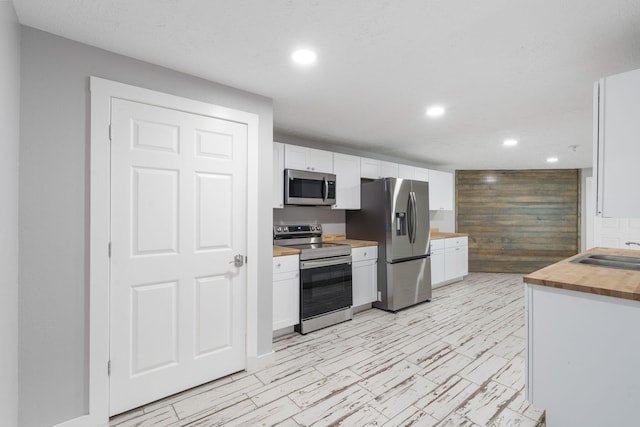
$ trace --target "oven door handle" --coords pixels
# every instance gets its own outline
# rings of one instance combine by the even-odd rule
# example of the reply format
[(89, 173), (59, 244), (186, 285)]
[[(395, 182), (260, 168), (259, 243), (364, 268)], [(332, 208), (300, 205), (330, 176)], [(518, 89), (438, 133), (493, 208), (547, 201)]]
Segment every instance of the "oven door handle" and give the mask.
[(352, 256), (348, 256), (344, 257), (339, 257), (326, 259), (314, 260), (310, 260), (300, 261), (300, 270), (304, 270), (309, 269), (330, 266), (344, 264), (351, 264), (352, 260)]

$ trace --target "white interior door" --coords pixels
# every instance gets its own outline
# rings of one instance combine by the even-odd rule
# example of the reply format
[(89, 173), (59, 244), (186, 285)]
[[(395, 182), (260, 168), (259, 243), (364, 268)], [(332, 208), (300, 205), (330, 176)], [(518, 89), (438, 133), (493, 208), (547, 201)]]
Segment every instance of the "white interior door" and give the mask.
[(113, 99), (111, 106), (111, 274), (110, 297), (110, 416), (191, 387), (243, 369), (245, 365), (245, 309), (246, 277), (245, 268), (235, 266), (233, 256), (246, 254), (246, 185), (247, 128), (245, 124), (128, 101)]

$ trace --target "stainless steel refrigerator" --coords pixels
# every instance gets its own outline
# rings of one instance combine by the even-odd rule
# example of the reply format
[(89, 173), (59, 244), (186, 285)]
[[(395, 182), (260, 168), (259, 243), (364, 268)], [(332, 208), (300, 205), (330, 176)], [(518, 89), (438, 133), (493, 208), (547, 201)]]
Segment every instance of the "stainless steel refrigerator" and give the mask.
[(346, 211), (346, 233), (348, 238), (370, 240), (376, 240), (378, 244), (378, 300), (373, 305), (384, 310), (395, 311), (431, 299), (432, 292), (431, 284), (429, 204), (429, 183), (397, 178), (385, 178), (361, 184), (361, 211)]

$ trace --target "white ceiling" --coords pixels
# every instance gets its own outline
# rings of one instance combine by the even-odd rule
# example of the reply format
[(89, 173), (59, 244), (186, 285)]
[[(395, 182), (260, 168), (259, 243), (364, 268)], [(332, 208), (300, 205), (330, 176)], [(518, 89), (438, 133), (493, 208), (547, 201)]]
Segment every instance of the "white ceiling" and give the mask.
[[(634, 0), (210, 0), (13, 0), (21, 23), (68, 38), (273, 98), (275, 131), (444, 167), (462, 169), (578, 168), (591, 166), (593, 83), (600, 77), (640, 68), (640, 1)], [(289, 62), (290, 51), (299, 46), (313, 47), (318, 53), (317, 65), (304, 69)], [(435, 102), (446, 106), (448, 115), (436, 121), (425, 117), (425, 108)], [(518, 138), (519, 146), (508, 149), (501, 146), (503, 138)], [(559, 162), (550, 166), (544, 160), (551, 155), (559, 157)]]

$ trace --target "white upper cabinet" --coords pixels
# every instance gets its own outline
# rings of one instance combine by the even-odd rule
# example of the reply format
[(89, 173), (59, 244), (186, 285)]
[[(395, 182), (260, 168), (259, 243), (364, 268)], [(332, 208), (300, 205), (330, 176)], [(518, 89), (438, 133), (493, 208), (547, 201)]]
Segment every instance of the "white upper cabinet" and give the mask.
[(640, 197), (637, 197), (636, 187), (640, 181), (640, 145), (639, 141), (640, 129), (640, 69), (601, 79), (595, 86), (594, 103), (594, 111), (596, 118), (594, 122), (594, 174), (597, 184), (597, 215), (605, 217), (640, 218)]
[(398, 167), (398, 178), (406, 179), (410, 179), (413, 180), (414, 178), (414, 167), (409, 165), (399, 164)]
[(338, 153), (333, 153), (333, 169), (336, 176), (336, 204), (332, 206), (335, 209), (360, 209), (360, 186), (361, 168), (360, 157)]
[(453, 175), (452, 173), (433, 170), (429, 170), (429, 210), (433, 211), (440, 210), (453, 210)]
[(399, 167), (397, 163), (390, 162), (386, 161), (380, 161), (380, 177), (398, 177), (398, 169)]
[(418, 167), (414, 167), (414, 179), (420, 181), (428, 182), (430, 178), (429, 177), (430, 172), (429, 169)]
[(398, 171), (399, 165), (396, 163), (367, 158), (361, 158), (361, 178), (376, 179), (387, 177), (398, 177)]
[(429, 170), (425, 168), (410, 166), (411, 165), (398, 164), (398, 178), (409, 179), (427, 182), (429, 181)]
[(273, 199), (272, 208), (283, 208), (284, 192), (284, 144), (277, 142), (273, 142)]
[(304, 170), (327, 173), (333, 173), (333, 153), (328, 151), (320, 150), (311, 148), (285, 144), (284, 159), (285, 168), (289, 169)]
[(369, 179), (376, 179), (380, 178), (380, 161), (378, 160), (366, 158), (361, 158), (361, 177)]

